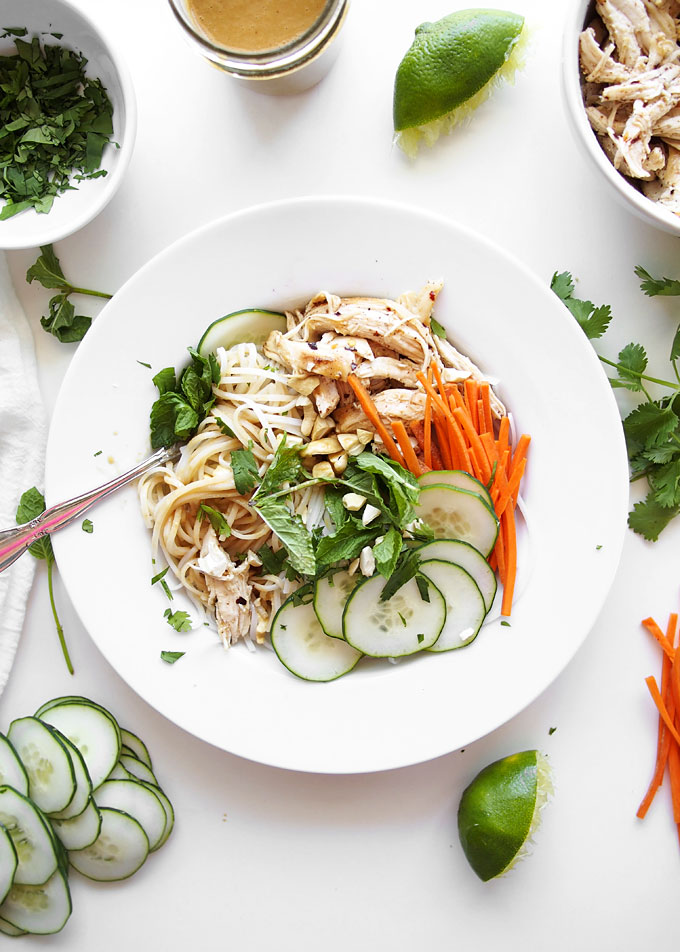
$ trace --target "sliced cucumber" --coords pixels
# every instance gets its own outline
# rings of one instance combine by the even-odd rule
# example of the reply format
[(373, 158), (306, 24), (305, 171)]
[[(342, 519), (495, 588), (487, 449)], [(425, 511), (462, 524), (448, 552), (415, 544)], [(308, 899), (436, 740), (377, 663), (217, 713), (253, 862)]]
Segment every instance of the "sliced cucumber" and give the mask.
[(159, 847), (166, 828), (166, 815), (162, 804), (150, 786), (132, 778), (128, 780), (117, 780), (107, 781), (94, 792), (95, 801), (100, 809), (107, 807), (125, 812), (139, 822), (147, 836), (149, 851), (154, 851)]
[(385, 579), (378, 574), (358, 584), (347, 601), (343, 616), (343, 630), (346, 641), (362, 653), (374, 657), (398, 657), (408, 655), (430, 647), (437, 641), (446, 620), (446, 606), (443, 596), (428, 578), (421, 582), (429, 600), (424, 600), (417, 579), (413, 578), (406, 582), (389, 600), (381, 601), (380, 596), (385, 585)]
[[(122, 754), (118, 762), (128, 774), (135, 778), (152, 784), (157, 785), (157, 781), (153, 772), (147, 765), (135, 757)], [(108, 779), (115, 779), (112, 776)]]
[(473, 577), (460, 566), (447, 561), (434, 559), (421, 562), (419, 568), (420, 572), (429, 578), (443, 595), (446, 602), (446, 623), (438, 639), (429, 650), (435, 652), (447, 651), (469, 644), (477, 635), (487, 613), (483, 597)]
[(28, 794), (35, 804), (45, 813), (53, 813), (66, 809), (73, 799), (76, 789), (75, 772), (71, 758), (66, 748), (54, 731), (36, 717), (24, 717), (15, 720), (9, 725), (8, 738), (14, 747), (26, 770), (29, 780), (29, 789)]
[(152, 784), (142, 781), (144, 785), (149, 786), (152, 791), (157, 797), (161, 803), (166, 814), (166, 828), (156, 849), (160, 849), (165, 843), (169, 837), (174, 827), (175, 818), (174, 809), (169, 799), (162, 789), (156, 784)]
[(466, 490), (444, 485), (433, 485), (422, 488), (416, 508), (416, 513), (433, 531), (436, 539), (457, 539), (470, 543), (486, 558), (494, 547), (498, 531), (498, 520), (492, 509), (476, 494)]
[(7, 895), (13, 883), (18, 861), (16, 850), (12, 839), (8, 831), (4, 826), (0, 826), (0, 904)]
[(211, 323), (202, 335), (197, 347), (198, 352), (203, 356), (216, 351), (218, 347), (229, 348), (239, 343), (250, 342), (259, 345), (263, 344), (273, 329), (286, 333), (287, 327), (286, 317), (282, 313), (254, 308), (250, 308), (230, 313)]
[(62, 820), (51, 818), (51, 823), (56, 836), (66, 850), (71, 851), (81, 850), (93, 844), (99, 835), (101, 824), (101, 815), (93, 799), (90, 798), (84, 811), (79, 815), (69, 819)]
[(64, 810), (49, 814), (50, 819), (70, 819), (76, 817), (85, 810), (92, 793), (92, 783), (84, 760), (81, 753), (69, 739), (55, 728), (50, 726), (49, 729), (55, 733), (66, 748), (70, 756), (73, 767), (76, 785), (76, 789), (72, 800)]
[(84, 760), (94, 789), (102, 784), (119, 758), (121, 744), (119, 727), (111, 714), (103, 708), (77, 700), (66, 700), (42, 712), (41, 719), (55, 727), (70, 740), (80, 752)]
[[(25, 796), (8, 786), (1, 786), (0, 791), (0, 823), (6, 830), (12, 840), (18, 860), (18, 864), (14, 876), (14, 884), (39, 885), (46, 882), (58, 867), (58, 860), (52, 831), (46, 818), (35, 804)], [(0, 914), (13, 923), (13, 919), (0, 911)]]
[(147, 765), (150, 769), (154, 769), (149, 752), (143, 741), (135, 734), (125, 728), (121, 728), (121, 738), (122, 746), (127, 748), (127, 751)]
[(101, 807), (101, 831), (95, 842), (85, 849), (70, 854), (71, 865), (84, 876), (96, 881), (106, 882), (122, 880), (128, 878), (140, 868), (148, 856), (149, 850), (148, 838), (141, 825), (132, 817), (122, 811), (106, 807)]
[(496, 575), (482, 554), (470, 544), (460, 540), (438, 539), (418, 547), (418, 555), (422, 560), (429, 559), (439, 559), (459, 565), (471, 575), (477, 584), (483, 597), (487, 613), (491, 608), (497, 591), (497, 580)]
[(295, 675), (309, 681), (326, 682), (337, 679), (352, 670), (361, 656), (361, 652), (337, 638), (329, 637), (322, 628), (311, 602), (302, 605), (293, 594), (281, 607), (275, 617), (270, 630), (271, 644), (282, 663)]
[(325, 633), (330, 637), (343, 639), (342, 622), (342, 616), (348, 596), (363, 576), (351, 575), (346, 571), (340, 571), (316, 580), (313, 603), (315, 613)]
[(492, 506), (491, 498), (487, 488), (483, 483), (466, 471), (460, 470), (443, 470), (439, 471), (433, 470), (418, 477), (418, 482), (421, 488), (434, 485), (444, 485), (467, 490), (476, 493), (482, 497), (488, 505)]
[(27, 934), (26, 930), (19, 929), (4, 919), (0, 917), (0, 933), (15, 937), (25, 935)]
[(39, 707), (33, 715), (42, 720), (42, 714), (54, 707), (59, 706), (65, 703), (80, 703), (95, 707), (109, 714), (109, 712), (101, 705), (83, 696), (72, 695), (60, 696), (49, 700)]
[(17, 929), (39, 935), (56, 933), (62, 929), (71, 914), (71, 899), (66, 877), (60, 868), (44, 883), (39, 885), (19, 884), (15, 882), (7, 897), (0, 907), (0, 916)]
[(24, 795), (28, 795), (28, 776), (25, 769), (12, 744), (4, 734), (0, 733), (0, 785), (10, 786)]
[(112, 771), (108, 774), (107, 780), (112, 780), (131, 779), (131, 775), (129, 771), (125, 769), (120, 760), (114, 765)]

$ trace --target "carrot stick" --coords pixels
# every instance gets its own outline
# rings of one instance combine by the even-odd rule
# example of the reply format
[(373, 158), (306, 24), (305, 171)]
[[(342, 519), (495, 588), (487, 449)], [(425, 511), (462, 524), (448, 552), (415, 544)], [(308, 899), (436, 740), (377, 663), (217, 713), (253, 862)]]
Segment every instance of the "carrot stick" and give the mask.
[(438, 362), (433, 361), (430, 366), (431, 366), (436, 383), (438, 392), (443, 403), (446, 403), (446, 393), (441, 374), (440, 368)]
[(653, 700), (665, 724), (676, 743), (680, 745), (680, 734), (676, 728), (670, 716), (661, 696), (656, 680), (653, 676), (649, 676), (645, 680)]
[(391, 458), (402, 465), (405, 465), (403, 457), (382, 421), (376, 408), (367, 391), (362, 384), (354, 374), (349, 374), (347, 379), (354, 392), (359, 403), (369, 420), (373, 425), (380, 436)]
[(650, 617), (643, 620), (641, 624), (650, 632), (659, 643), (664, 651), (664, 652), (672, 662), (675, 656), (675, 651), (663, 632), (656, 622)]
[(675, 648), (676, 634), (678, 619), (678, 613), (671, 613), (667, 624), (666, 637), (671, 647)]
[(421, 468), (405, 427), (403, 421), (399, 420), (393, 420), (391, 424), (408, 469), (416, 477), (421, 475)]
[(477, 464), (479, 469), (479, 474), (485, 484), (488, 480), (490, 475), (491, 469), (487, 461), (485, 453), (472, 419), (461, 408), (456, 408), (453, 412), (453, 417), (459, 424), (470, 445), (471, 456)]
[(502, 531), (499, 530), (494, 550), (493, 550), (496, 557), (499, 577), (502, 583), (505, 584), (506, 576), (506, 560), (504, 543)]
[(480, 383), (480, 396), (482, 403), (483, 410), (484, 430), (489, 433), (493, 434), (493, 420), (490, 403), (490, 386), (487, 380)]
[[(662, 784), (666, 766), (668, 761), (668, 754), (671, 744), (671, 736), (663, 720), (659, 715), (658, 722), (657, 751), (654, 772), (648, 788), (638, 808), (636, 815), (641, 819), (645, 817), (658, 789)], [(661, 695), (666, 703), (671, 663), (667, 655), (663, 653), (662, 668)]]
[[(670, 673), (670, 686), (676, 712), (680, 713), (680, 651), (676, 650), (674, 659), (671, 666)], [(666, 654), (663, 659), (666, 660)]]
[(434, 421), (435, 430), (437, 437), (437, 442), (443, 463), (444, 469), (452, 469), (452, 464), (449, 449), (449, 444), (445, 422), (442, 422), (442, 419), (436, 412), (433, 417)]
[(499, 456), (502, 456), (505, 451), (509, 448), (509, 419), (506, 415), (501, 418), (497, 443)]
[[(495, 505), (496, 513), (499, 517), (508, 509), (514, 509), (517, 497), (517, 491), (523, 475), (526, 461), (522, 460), (519, 466), (514, 472), (503, 489), (499, 494), (497, 501)], [(511, 499), (513, 504), (509, 506)]]
[(668, 756), (668, 762), (674, 822), (680, 825), (680, 751), (676, 745), (671, 743)]
[(452, 415), (449, 422), (449, 435), (452, 446), (455, 446), (460, 469), (473, 475), (477, 476), (477, 472), (475, 472), (474, 459), (468, 448), (462, 431), (456, 420), (455, 416)]
[(432, 403), (430, 395), (427, 393), (426, 397), (424, 427), (424, 437), (423, 452), (425, 465), (432, 470)]
[(480, 441), (484, 449), (491, 470), (494, 472), (494, 464), (497, 472), (499, 463), (496, 443), (492, 435), (489, 431), (484, 431), (480, 436)]
[(508, 617), (511, 613), (517, 569), (517, 557), (516, 530), (514, 512), (513, 507), (506, 507), (501, 520), (501, 527), (506, 558), (506, 577), (503, 583), (504, 587), (501, 605), (501, 615)]
[(478, 384), (473, 378), (467, 378), (464, 383), (464, 390), (466, 407), (476, 432), (479, 432), (479, 422), (477, 416)]

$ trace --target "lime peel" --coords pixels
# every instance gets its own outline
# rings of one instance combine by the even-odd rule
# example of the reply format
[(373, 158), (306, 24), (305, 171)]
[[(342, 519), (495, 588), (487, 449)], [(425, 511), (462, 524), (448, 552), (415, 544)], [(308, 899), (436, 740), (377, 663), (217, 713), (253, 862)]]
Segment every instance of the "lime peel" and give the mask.
[[(530, 35), (523, 20), (519, 33), (509, 43), (505, 53), (504, 61), (483, 86), (450, 111), (429, 121), (396, 130), (394, 140), (410, 158), (414, 158), (421, 143), (431, 147), (441, 135), (451, 133), (455, 127), (468, 121), (473, 113), (488, 99), (497, 88), (505, 83), (514, 84), (517, 73), (525, 67)], [(395, 111), (400, 92), (398, 88), (399, 80), (399, 73), (411, 50), (409, 50), (400, 65), (395, 82)], [(502, 11), (483, 11), (461, 11), (461, 15), (465, 13), (502, 13)], [(444, 21), (438, 21), (437, 26)]]
[(473, 780), (462, 794), (458, 814), (458, 826), (460, 839), (465, 855), (476, 874), (484, 881), (504, 875), (528, 854), (544, 808), (554, 792), (550, 766), (545, 756), (536, 750), (528, 750), (501, 759), (487, 766)]

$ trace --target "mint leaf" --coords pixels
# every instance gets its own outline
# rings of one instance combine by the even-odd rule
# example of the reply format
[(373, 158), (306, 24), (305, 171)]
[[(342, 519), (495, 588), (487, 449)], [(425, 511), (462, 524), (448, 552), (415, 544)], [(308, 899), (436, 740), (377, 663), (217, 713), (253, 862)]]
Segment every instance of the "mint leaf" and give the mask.
[(394, 571), (381, 592), (380, 601), (384, 601), (388, 600), (407, 582), (417, 574), (420, 563), (420, 559), (416, 549), (405, 549), (401, 555)]
[[(16, 513), (17, 524), (23, 524), (33, 521), (45, 511), (45, 502), (44, 497), (35, 486), (22, 493)], [(35, 558), (46, 561), (50, 564), (55, 561), (51, 539), (46, 535), (34, 541), (30, 546), (28, 550)]]
[(359, 531), (353, 523), (347, 523), (333, 535), (323, 536), (318, 543), (316, 550), (316, 556), (318, 567), (320, 571), (342, 560), (351, 560), (359, 556), (363, 548), (375, 539), (378, 530), (372, 528), (366, 528)]
[(235, 487), (239, 495), (245, 496), (253, 489), (259, 478), (257, 461), (253, 453), (250, 450), (244, 449), (232, 451), (230, 461), (234, 478)]
[(41, 317), (41, 327), (54, 336), (61, 342), (80, 342), (91, 325), (91, 318), (83, 315), (76, 315), (74, 306), (69, 300), (66, 294), (59, 294), (50, 299), (48, 315)]
[(394, 527), (390, 527), (381, 541), (373, 546), (373, 554), (375, 558), (377, 571), (385, 578), (389, 579), (393, 573), (402, 547), (402, 537), (400, 532)]
[(281, 488), (283, 483), (295, 481), (303, 470), (298, 448), (286, 445), (286, 435), (284, 434), (264, 475), (261, 483), (254, 497), (254, 503), (259, 497), (264, 497)]
[(648, 296), (675, 296), (680, 295), (680, 281), (664, 277), (660, 278), (653, 278), (642, 266), (638, 266), (633, 270), (637, 277), (641, 279), (640, 289)]
[(184, 656), (185, 652), (181, 651), (160, 651), (160, 659), (169, 664), (173, 664), (182, 657)]
[(220, 430), (223, 434), (228, 436), (232, 438), (236, 438), (233, 431), (224, 420), (217, 416), (213, 414), (213, 416)]
[(58, 259), (51, 244), (40, 246), (40, 255), (34, 264), (27, 269), (26, 280), (29, 284), (36, 280), (45, 288), (63, 290), (67, 292), (71, 292), (71, 286), (66, 279)]
[(312, 576), (316, 575), (316, 562), (311, 535), (304, 524), (300, 516), (292, 514), (283, 501), (276, 500), (272, 501), (263, 501), (258, 507), (258, 511), (263, 519), (278, 538), (288, 552), (290, 564), (296, 571), (303, 575)]
[(258, 550), (256, 554), (262, 563), (264, 574), (269, 574), (278, 576), (282, 571), (287, 558), (288, 554), (285, 548), (280, 549), (275, 553), (270, 546), (264, 545)]
[(168, 391), (161, 395), (152, 407), (150, 416), (151, 436), (151, 444), (154, 449), (164, 446), (169, 446), (178, 441), (185, 441), (193, 434), (199, 423), (198, 415), (193, 409), (179, 394)]

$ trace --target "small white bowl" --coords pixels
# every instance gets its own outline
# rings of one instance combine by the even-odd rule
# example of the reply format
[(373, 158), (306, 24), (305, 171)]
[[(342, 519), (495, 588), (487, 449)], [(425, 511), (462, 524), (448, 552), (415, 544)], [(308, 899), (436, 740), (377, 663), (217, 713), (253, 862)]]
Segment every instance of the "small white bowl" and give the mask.
[(631, 211), (646, 222), (669, 233), (680, 236), (680, 218), (666, 208), (648, 198), (631, 183), (624, 175), (617, 171), (601, 147), (591, 126), (585, 110), (581, 88), (581, 75), (579, 61), (579, 36), (590, 18), (589, 12), (594, 6), (593, 0), (577, 0), (570, 5), (565, 21), (562, 60), (563, 91), (569, 119), (577, 141), (617, 199)]
[[(39, 214), (31, 208), (0, 223), (0, 249), (31, 248), (57, 241), (75, 232), (93, 219), (113, 197), (123, 178), (132, 154), (136, 130), (136, 106), (133, 86), (126, 67), (116, 51), (93, 22), (66, 0), (2, 0), (1, 34), (6, 27), (27, 27), (26, 41), (36, 34), (63, 33), (63, 38), (41, 37), (45, 41), (69, 47), (83, 54), (87, 60), (86, 74), (101, 80), (113, 105), (113, 142), (105, 147), (102, 164), (109, 174), (95, 179), (72, 183), (76, 187), (57, 196), (50, 212)], [(12, 37), (0, 41), (0, 54), (11, 54), (15, 48)]]

